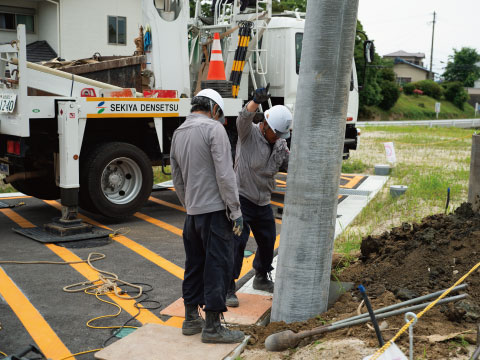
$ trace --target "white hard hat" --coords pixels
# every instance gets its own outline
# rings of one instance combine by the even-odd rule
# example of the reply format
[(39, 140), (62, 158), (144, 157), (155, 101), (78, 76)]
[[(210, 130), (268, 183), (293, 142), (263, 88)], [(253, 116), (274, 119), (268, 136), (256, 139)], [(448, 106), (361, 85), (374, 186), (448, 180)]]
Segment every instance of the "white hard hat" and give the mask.
[(290, 127), (292, 123), (292, 115), (290, 111), (286, 106), (280, 105), (276, 105), (271, 108), (265, 111), (265, 118), (270, 128), (275, 132), (277, 136), (284, 139), (288, 139), (290, 136)]
[(212, 89), (203, 89), (194, 96), (197, 97), (205, 97), (210, 99), (216, 103), (219, 106), (223, 113), (224, 113), (224, 101), (220, 94), (216, 91)]

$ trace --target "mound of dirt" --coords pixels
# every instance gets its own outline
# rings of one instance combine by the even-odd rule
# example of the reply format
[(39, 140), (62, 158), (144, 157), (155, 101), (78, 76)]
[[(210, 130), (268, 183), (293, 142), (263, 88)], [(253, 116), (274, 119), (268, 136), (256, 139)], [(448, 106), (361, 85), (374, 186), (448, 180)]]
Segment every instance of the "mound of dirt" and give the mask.
[[(383, 288), (395, 294), (400, 301), (448, 288), (480, 261), (480, 215), (474, 213), (469, 203), (463, 203), (454, 213), (447, 215), (440, 214), (426, 217), (419, 223), (410, 224), (405, 223), (379, 236), (369, 236), (363, 239), (361, 246), (361, 260), (348, 268), (341, 274), (340, 278), (345, 281), (352, 281), (358, 284), (364, 284), (368, 292), (369, 287), (373, 289)], [(467, 300), (462, 302), (465, 311), (463, 315), (459, 313), (456, 320), (476, 321), (480, 319), (480, 281), (479, 272), (474, 272), (466, 281), (469, 285), (467, 292), (471, 297)]]
[[(447, 215), (440, 214), (426, 217), (419, 223), (410, 224), (405, 223), (379, 236), (369, 236), (362, 240), (360, 260), (343, 271), (339, 277), (341, 281), (351, 281), (365, 286), (375, 309), (408, 299), (448, 288), (480, 261), (480, 215), (473, 212), (470, 204), (464, 203), (454, 213)], [(470, 285), (466, 291), (470, 296), (466, 299), (452, 304), (436, 306), (424, 315), (415, 326), (415, 355), (420, 356), (424, 353), (429, 354), (428, 358), (468, 358), (465, 341), (475, 344), (475, 323), (480, 323), (480, 271), (476, 271), (465, 281)], [(268, 335), (289, 329), (295, 332), (306, 330), (334, 321), (356, 315), (361, 296), (354, 290), (343, 295), (329, 311), (307, 321), (290, 324), (279, 322), (271, 323), (265, 327), (257, 326), (241, 326), (242, 330), (251, 335), (250, 348), (262, 348)], [(322, 341), (343, 339), (347, 337), (361, 338), (368, 346), (377, 347), (375, 332), (363, 325), (328, 333), (322, 336)], [(387, 318), (388, 326), (383, 332), (385, 339), (390, 339), (406, 323), (402, 316)], [(463, 332), (467, 333), (445, 341), (432, 341), (428, 337), (435, 334), (444, 335), (458, 334)], [(408, 347), (408, 337), (405, 333), (397, 342), (405, 351)], [(306, 338), (299, 346), (306, 345), (312, 342), (313, 338)]]

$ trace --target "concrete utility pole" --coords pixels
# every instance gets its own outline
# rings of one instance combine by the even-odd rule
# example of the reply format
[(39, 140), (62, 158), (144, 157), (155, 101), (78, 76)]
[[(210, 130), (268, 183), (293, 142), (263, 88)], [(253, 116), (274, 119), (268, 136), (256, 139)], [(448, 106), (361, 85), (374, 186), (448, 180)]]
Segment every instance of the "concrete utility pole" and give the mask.
[(347, 107), (357, 20), (358, 0), (309, 0), (307, 4), (306, 20), (294, 121), (295, 130), (293, 134), (287, 181), (288, 186), (286, 196), (273, 305), (271, 319), (275, 321), (293, 322), (305, 320), (327, 309), (340, 176), (347, 112)]
[(475, 212), (479, 212), (480, 208), (480, 135), (473, 135), (472, 138), (471, 161), (470, 166), (469, 189), (468, 194), (468, 202), (472, 204), (472, 207)]
[(432, 81), (433, 79), (434, 81), (434, 76), (432, 70), (433, 56), (434, 38), (435, 27), (436, 19), (436, 12), (434, 11), (433, 15), (433, 19), (432, 36), (431, 48), (430, 65), (429, 75)]

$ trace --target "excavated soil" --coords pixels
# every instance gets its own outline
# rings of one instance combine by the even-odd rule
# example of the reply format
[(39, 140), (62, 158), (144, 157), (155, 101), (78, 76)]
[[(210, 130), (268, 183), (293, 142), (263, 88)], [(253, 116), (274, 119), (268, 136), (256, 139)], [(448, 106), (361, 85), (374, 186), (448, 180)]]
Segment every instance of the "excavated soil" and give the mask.
[[(480, 261), (480, 216), (472, 211), (470, 204), (464, 203), (454, 213), (447, 215), (440, 214), (426, 217), (419, 223), (410, 224), (405, 223), (379, 236), (368, 236), (361, 242), (361, 259), (337, 275), (341, 281), (348, 281), (364, 285), (375, 309), (436, 291), (448, 288)], [(438, 305), (425, 314), (414, 327), (415, 343), (415, 357), (434, 359), (468, 358), (468, 354), (472, 352), (472, 343), (476, 348), (477, 325), (480, 321), (480, 271), (477, 270), (467, 278), (468, 287), (465, 292), (469, 295), (467, 299), (444, 305)], [(357, 315), (360, 298), (358, 291), (354, 290), (343, 295), (327, 312), (307, 321), (290, 324), (279, 322), (271, 323), (265, 327), (257, 326), (240, 327), (251, 336), (249, 348), (259, 350), (264, 347), (264, 341), (268, 335), (289, 329), (295, 332), (311, 329), (329, 322)], [(349, 338), (362, 339), (368, 347), (379, 347), (374, 332), (364, 324), (349, 328), (339, 330), (313, 338), (304, 339), (298, 346), (302, 347), (316, 341), (331, 341)], [(387, 327), (382, 333), (385, 340), (391, 339), (406, 322), (401, 315), (386, 319)], [(408, 354), (408, 331), (395, 342)], [(435, 335), (448, 335), (463, 333), (443, 341), (434, 341), (428, 336)], [(287, 351), (281, 356), (289, 359), (292, 354)], [(319, 353), (319, 358), (328, 358)]]

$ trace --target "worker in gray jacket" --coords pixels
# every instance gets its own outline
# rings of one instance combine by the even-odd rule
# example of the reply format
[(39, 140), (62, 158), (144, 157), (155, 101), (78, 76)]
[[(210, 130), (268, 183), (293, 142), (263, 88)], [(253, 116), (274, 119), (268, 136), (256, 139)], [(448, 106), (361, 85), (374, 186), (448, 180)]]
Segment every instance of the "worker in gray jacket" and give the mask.
[[(241, 342), (244, 337), (243, 332), (229, 330), (222, 326), (220, 320), (221, 314), (227, 310), (225, 303), (227, 290), (232, 276), (234, 257), (234, 243), (233, 232), (240, 234), (243, 227), (238, 192), (231, 154), (230, 143), (225, 129), (223, 113), (224, 105), (222, 97), (213, 89), (206, 89), (199, 92), (192, 100), (191, 113), (184, 122), (174, 133), (171, 146), (171, 164), (173, 184), (179, 199), (187, 212), (183, 232), (183, 239), (186, 256), (184, 280), (182, 286), (183, 297), (185, 306), (185, 320), (182, 326), (182, 334), (192, 335), (202, 332), (201, 341), (208, 343), (230, 343)], [(206, 317), (205, 322), (199, 315), (198, 306), (204, 306)]]
[(247, 104), (240, 113), (236, 121), (238, 136), (236, 151), (235, 166), (244, 226), (242, 234), (235, 238), (235, 257), (234, 272), (227, 295), (227, 306), (235, 307), (240, 305), (235, 294), (235, 281), (240, 275), (245, 249), (251, 229), (257, 244), (257, 249), (253, 264), (256, 273), (253, 283), (253, 288), (273, 293), (274, 285), (269, 273), (273, 270), (272, 265), (276, 231), (273, 213), (270, 203), (271, 199), (271, 194), (275, 186), (275, 181), (274, 177), (280, 168), (288, 166), (289, 152), (286, 141), (290, 134), (290, 128), (292, 121), (292, 114), (284, 105), (276, 105), (264, 112), (264, 121), (256, 125), (252, 122), (259, 104), (267, 101), (270, 96), (267, 87), (256, 90), (252, 101)]

